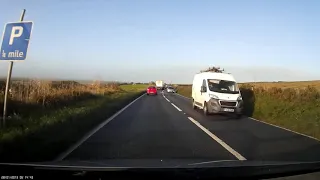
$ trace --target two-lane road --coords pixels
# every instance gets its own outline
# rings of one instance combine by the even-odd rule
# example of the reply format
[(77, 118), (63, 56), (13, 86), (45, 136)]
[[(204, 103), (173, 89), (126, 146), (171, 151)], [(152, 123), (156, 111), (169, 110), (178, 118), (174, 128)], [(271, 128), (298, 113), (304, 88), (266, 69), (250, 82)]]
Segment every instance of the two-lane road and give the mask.
[(116, 159), (194, 159), (206, 161), (233, 160), (246, 160), (305, 161), (320, 160), (320, 142), (316, 140), (247, 118), (237, 119), (232, 119), (232, 117), (215, 115), (207, 117), (202, 114), (201, 111), (192, 109), (190, 99), (174, 94), (160, 93), (156, 96), (142, 96), (96, 132), (90, 136), (86, 137), (85, 141), (74, 146), (58, 160), (73, 160), (82, 161)]

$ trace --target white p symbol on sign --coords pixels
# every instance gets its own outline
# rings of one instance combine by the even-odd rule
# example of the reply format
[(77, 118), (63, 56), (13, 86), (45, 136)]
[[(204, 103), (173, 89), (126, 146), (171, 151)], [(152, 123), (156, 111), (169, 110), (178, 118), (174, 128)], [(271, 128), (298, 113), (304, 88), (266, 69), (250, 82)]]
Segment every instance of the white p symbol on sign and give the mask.
[[(9, 42), (9, 45), (12, 45), (15, 37), (16, 38), (17, 38), (21, 36), (23, 32), (23, 27), (21, 26), (13, 26), (12, 29)], [(16, 32), (17, 30), (17, 34)]]

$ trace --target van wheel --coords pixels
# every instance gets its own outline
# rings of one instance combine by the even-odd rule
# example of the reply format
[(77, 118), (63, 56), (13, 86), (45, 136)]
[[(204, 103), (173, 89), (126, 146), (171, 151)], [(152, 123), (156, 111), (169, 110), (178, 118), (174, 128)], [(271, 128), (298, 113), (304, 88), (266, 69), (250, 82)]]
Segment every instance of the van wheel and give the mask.
[(205, 101), (204, 104), (203, 111), (205, 116), (209, 115), (208, 111), (207, 104)]
[(196, 109), (197, 108), (195, 104), (195, 101), (193, 99), (192, 104), (193, 109)]

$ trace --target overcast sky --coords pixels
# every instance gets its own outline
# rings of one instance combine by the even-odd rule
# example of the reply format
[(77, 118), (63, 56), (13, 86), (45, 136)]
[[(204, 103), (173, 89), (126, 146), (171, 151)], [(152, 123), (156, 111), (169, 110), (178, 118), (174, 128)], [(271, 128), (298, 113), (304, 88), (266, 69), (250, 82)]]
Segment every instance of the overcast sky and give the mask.
[[(319, 12), (320, 1), (276, 0), (225, 1), (205, 0), (103, 0), (53, 0), (49, 1), (29, 0), (2, 0), (1, 5), (0, 25), (4, 26), (6, 22), (13, 22), (18, 20), (22, 9), (27, 8), (25, 21), (34, 21), (34, 27), (30, 42), (28, 57), (24, 62), (18, 62), (14, 64), (13, 77), (48, 78), (83, 80), (109, 80), (146, 82), (161, 79), (167, 82), (178, 83), (191, 83), (194, 74), (200, 70), (209, 66), (216, 65), (223, 67), (234, 75), (239, 82), (252, 81), (278, 81), (311, 80), (320, 79), (320, 29)], [(8, 63), (0, 61), (0, 76), (6, 76)]]

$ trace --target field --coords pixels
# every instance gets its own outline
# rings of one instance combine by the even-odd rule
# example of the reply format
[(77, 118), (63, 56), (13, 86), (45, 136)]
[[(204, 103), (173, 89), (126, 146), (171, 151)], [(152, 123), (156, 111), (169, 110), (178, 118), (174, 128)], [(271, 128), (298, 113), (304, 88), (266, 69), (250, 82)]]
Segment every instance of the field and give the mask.
[[(239, 85), (244, 101), (245, 107), (244, 111), (245, 115), (273, 124), (277, 125), (302, 133), (312, 136), (316, 138), (320, 139), (320, 81), (306, 81), (302, 82), (285, 82), (263, 83), (244, 83)], [(182, 95), (189, 97), (191, 97), (191, 85), (177, 85), (177, 92)]]
[[(17, 161), (22, 162), (30, 160), (39, 161), (51, 160), (64, 150), (74, 143), (90, 130), (96, 126), (101, 122), (138, 96), (142, 94), (147, 85), (140, 84), (136, 85), (118, 85), (113, 83), (105, 84), (98, 82), (94, 82), (87, 84), (82, 84), (72, 81), (27, 81), (17, 81), (13, 82), (10, 95), (10, 100), (8, 104), (8, 116), (5, 127), (1, 126), (0, 137), (0, 160), (13, 162)], [(0, 103), (3, 104), (3, 91), (2, 89)]]
[(121, 85), (121, 87), (123, 90), (130, 91), (138, 91), (136, 90), (140, 91), (143, 91), (147, 89), (148, 85), (142, 84), (137, 84), (133, 85)]
[(309, 87), (314, 87), (312, 88), (320, 89), (320, 81), (300, 81), (296, 82), (263, 82), (247, 83), (243, 83), (239, 85), (251, 85), (255, 87), (260, 87), (265, 89), (272, 88), (280, 88), (284, 89), (288, 88), (299, 89), (305, 89)]
[[(304, 90), (308, 88), (314, 88), (318, 90), (320, 90), (320, 81), (298, 81), (294, 82), (257, 82), (243, 83), (239, 83), (239, 87), (245, 87), (247, 88), (252, 87), (253, 89), (257, 89), (257, 88), (261, 89), (265, 89), (265, 90), (274, 88), (287, 89), (293, 89), (299, 91)], [(181, 94), (188, 97), (191, 97), (191, 84), (181, 84), (179, 85), (175, 85), (175, 87), (179, 90), (179, 94)]]

